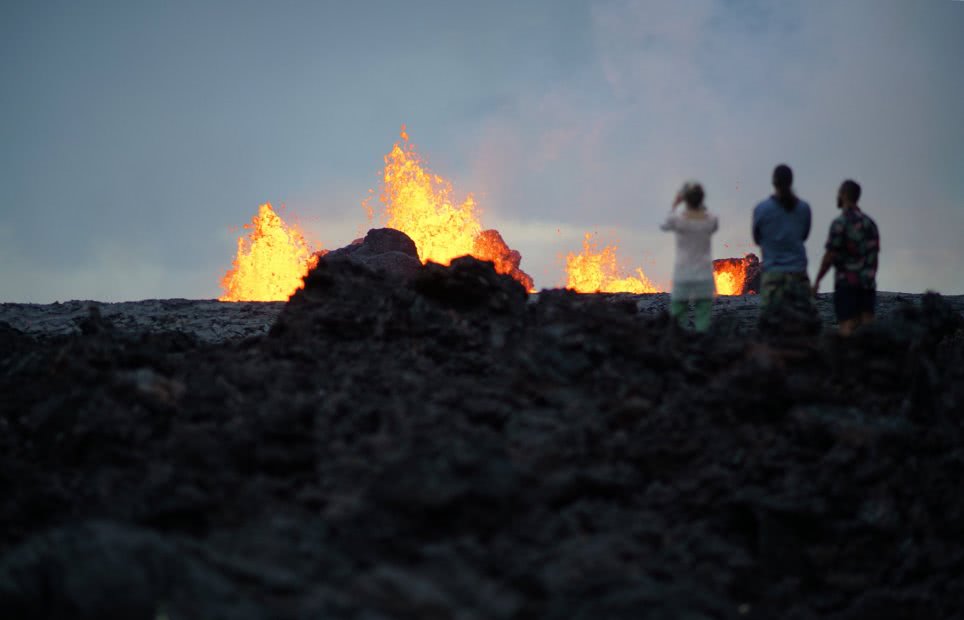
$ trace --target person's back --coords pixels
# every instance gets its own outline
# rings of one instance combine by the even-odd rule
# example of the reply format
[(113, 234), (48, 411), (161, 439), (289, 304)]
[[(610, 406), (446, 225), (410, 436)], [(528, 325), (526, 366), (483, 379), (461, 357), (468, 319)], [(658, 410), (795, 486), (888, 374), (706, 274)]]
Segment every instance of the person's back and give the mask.
[[(718, 219), (705, 208), (703, 201), (705, 194), (699, 183), (691, 182), (685, 184), (678, 194), (669, 215), (661, 226), (662, 230), (675, 233), (676, 243), (676, 255), (674, 267), (672, 296), (669, 314), (680, 321), (691, 301), (695, 308), (694, 326), (697, 331), (706, 331), (710, 324), (713, 297), (715, 293), (713, 274), (711, 237), (718, 230)], [(681, 212), (677, 212), (676, 207), (685, 202), (687, 207)]]
[(879, 248), (879, 233), (876, 223), (857, 206), (845, 210), (832, 222), (827, 245), (835, 254), (834, 262), (836, 283), (863, 289), (875, 290)]
[(813, 287), (813, 295), (817, 294), (820, 282), (831, 266), (835, 268), (834, 304), (841, 335), (847, 336), (861, 325), (872, 322), (875, 314), (876, 296), (876, 279), (880, 246), (879, 232), (876, 223), (862, 211), (858, 204), (861, 193), (861, 186), (849, 178), (841, 186), (838, 192), (837, 205), (841, 213), (831, 224), (826, 245), (826, 250)]
[(771, 196), (757, 205), (753, 213), (753, 229), (754, 239), (762, 251), (762, 272), (805, 272), (807, 268), (807, 257), (804, 243), (809, 235), (811, 224), (811, 208), (804, 200), (796, 199), (795, 205), (789, 209), (775, 197)]
[(661, 228), (675, 232), (676, 248), (673, 282), (694, 282), (712, 280), (712, 249), (711, 238), (718, 228), (718, 217), (704, 209), (697, 211), (688, 210), (681, 213), (671, 213)]
[(808, 263), (805, 245), (811, 226), (811, 210), (808, 204), (797, 197), (792, 188), (794, 174), (788, 166), (781, 164), (774, 169), (772, 180), (774, 191), (773, 196), (754, 207), (752, 225), (754, 241), (762, 248), (762, 260), (760, 329), (764, 331), (775, 333), (800, 332), (810, 333), (819, 330), (819, 322), (810, 295), (810, 284), (807, 272)]

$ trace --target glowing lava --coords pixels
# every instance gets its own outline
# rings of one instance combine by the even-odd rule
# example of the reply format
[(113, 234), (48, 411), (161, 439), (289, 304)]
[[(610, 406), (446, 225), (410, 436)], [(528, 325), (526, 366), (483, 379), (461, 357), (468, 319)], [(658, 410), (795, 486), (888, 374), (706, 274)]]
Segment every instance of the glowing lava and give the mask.
[[(475, 200), (470, 193), (462, 202), (454, 201), (451, 183), (427, 169), (412, 144), (408, 143), (408, 136), (403, 125), (400, 143), (396, 143), (385, 157), (382, 192), (380, 198), (385, 207), (385, 225), (405, 233), (415, 242), (422, 263), (430, 261), (446, 265), (456, 258), (467, 255), (494, 262), (497, 272), (512, 276), (530, 291), (534, 288), (533, 279), (519, 269), (521, 255), (507, 246), (497, 231), (483, 229), (477, 213)], [(363, 205), (371, 213), (366, 201)]]
[(517, 251), (510, 248), (496, 229), (482, 230), (474, 241), (472, 255), (480, 259), (493, 261), (497, 273), (510, 275), (531, 292), (535, 290), (534, 281), (529, 275), (520, 269), (521, 254)]
[(304, 275), (318, 262), (298, 226), (286, 224), (273, 210), (269, 202), (260, 206), (258, 214), (244, 228), (251, 231), (249, 235), (239, 237), (237, 254), (232, 267), (224, 276), (221, 283), (224, 293), (218, 300), (225, 301), (285, 301), (298, 289), (302, 287)]
[(713, 261), (714, 278), (717, 294), (725, 296), (743, 295), (746, 289), (748, 275), (751, 265), (759, 264), (755, 255), (749, 254), (743, 258), (734, 258), (718, 259)]
[(637, 276), (624, 275), (619, 267), (616, 256), (616, 245), (607, 246), (600, 250), (587, 232), (583, 242), (583, 251), (579, 254), (568, 254), (566, 260), (567, 288), (583, 293), (603, 292), (608, 293), (654, 293), (661, 292), (648, 278), (641, 269), (637, 268)]

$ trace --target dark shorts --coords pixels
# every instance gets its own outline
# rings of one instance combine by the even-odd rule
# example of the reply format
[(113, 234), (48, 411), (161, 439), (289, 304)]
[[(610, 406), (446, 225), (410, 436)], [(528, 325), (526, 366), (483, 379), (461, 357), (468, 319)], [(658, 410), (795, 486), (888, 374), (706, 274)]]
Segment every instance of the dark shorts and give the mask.
[(834, 306), (838, 322), (853, 320), (864, 314), (869, 314), (873, 315), (875, 311), (876, 293), (875, 289), (870, 289), (839, 285), (835, 288), (834, 297)]

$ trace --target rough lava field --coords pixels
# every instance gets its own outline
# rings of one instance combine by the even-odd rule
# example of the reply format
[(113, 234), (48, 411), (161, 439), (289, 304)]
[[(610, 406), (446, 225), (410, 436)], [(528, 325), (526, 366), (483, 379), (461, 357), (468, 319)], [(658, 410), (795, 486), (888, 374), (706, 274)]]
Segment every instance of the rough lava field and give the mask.
[(516, 281), (466, 257), (445, 268), (431, 263), (404, 280), (349, 260), (322, 260), (288, 304), (169, 300), (124, 303), (2, 304), (0, 310), (0, 603), (3, 618), (136, 619), (502, 619), (947, 618), (964, 616), (964, 314), (964, 297), (881, 294), (880, 322), (844, 342), (833, 333), (829, 294), (817, 301), (825, 325), (821, 336), (777, 338), (756, 333), (756, 297), (718, 298), (713, 331), (705, 337), (671, 328), (664, 295), (581, 295), (559, 289), (528, 295)]

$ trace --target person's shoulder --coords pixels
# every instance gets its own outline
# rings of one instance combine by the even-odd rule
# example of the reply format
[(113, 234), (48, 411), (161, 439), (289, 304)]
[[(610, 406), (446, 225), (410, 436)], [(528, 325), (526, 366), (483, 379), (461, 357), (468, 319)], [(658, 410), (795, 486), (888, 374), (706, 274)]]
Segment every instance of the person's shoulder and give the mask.
[(830, 227), (831, 227), (831, 230), (842, 230), (847, 224), (847, 216), (846, 212), (842, 212), (832, 219)]
[(876, 222), (873, 218), (868, 215), (861, 208), (860, 214), (864, 222), (866, 227), (873, 231), (873, 234), (879, 234), (879, 230)]
[(754, 208), (754, 214), (762, 214), (772, 209), (776, 204), (772, 196), (767, 198), (759, 202)]
[(811, 208), (810, 204), (806, 201), (798, 198), (798, 206), (802, 211), (807, 213), (811, 212)]

